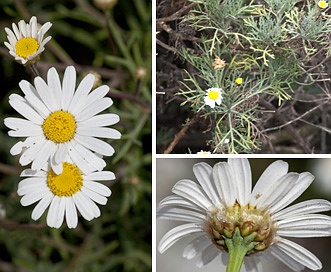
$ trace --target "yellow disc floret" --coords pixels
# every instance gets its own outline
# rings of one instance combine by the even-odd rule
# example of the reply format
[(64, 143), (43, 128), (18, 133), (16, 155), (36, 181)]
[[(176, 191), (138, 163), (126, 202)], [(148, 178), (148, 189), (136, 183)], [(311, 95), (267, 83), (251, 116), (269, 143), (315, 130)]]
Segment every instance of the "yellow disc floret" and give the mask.
[(16, 54), (19, 56), (27, 60), (28, 56), (32, 55), (37, 52), (37, 51), (39, 48), (39, 44), (37, 40), (33, 38), (29, 37), (30, 38), (22, 38), (16, 42), (18, 43), (15, 44)]
[(61, 196), (71, 196), (80, 190), (83, 184), (83, 180), (81, 171), (78, 168), (78, 167), (73, 164), (64, 161), (63, 165), (63, 169), (62, 173), (58, 175), (54, 173), (55, 172), (51, 169), (48, 173), (47, 178), (47, 182), (48, 186), (54, 195)]
[(218, 92), (214, 90), (210, 90), (208, 93), (208, 97), (212, 100), (216, 100), (219, 96), (219, 93)]
[(65, 111), (60, 110), (52, 113), (45, 119), (43, 124), (42, 127), (45, 137), (50, 140), (56, 143), (61, 143), (69, 141), (73, 138), (76, 130), (76, 123), (74, 118), (73, 115)]

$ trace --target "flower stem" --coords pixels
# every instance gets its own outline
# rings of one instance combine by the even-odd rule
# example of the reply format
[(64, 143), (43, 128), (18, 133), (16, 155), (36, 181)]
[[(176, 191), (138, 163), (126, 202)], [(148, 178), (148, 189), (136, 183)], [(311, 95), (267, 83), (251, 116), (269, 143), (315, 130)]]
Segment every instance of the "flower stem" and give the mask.
[(34, 63), (30, 65), (31, 70), (34, 76), (35, 77), (39, 76), (39, 73), (37, 68), (35, 64), (36, 63)]
[(247, 236), (243, 238), (240, 233), (240, 231), (238, 227), (236, 227), (236, 228), (232, 237), (233, 238), (226, 238), (225, 241), (227, 247), (229, 252), (228, 263), (227, 267), (226, 272), (240, 272), (241, 267), (245, 256), (246, 256), (247, 252), (251, 251), (257, 243), (258, 242), (253, 242), (253, 241), (257, 234), (258, 233), (254, 232)]

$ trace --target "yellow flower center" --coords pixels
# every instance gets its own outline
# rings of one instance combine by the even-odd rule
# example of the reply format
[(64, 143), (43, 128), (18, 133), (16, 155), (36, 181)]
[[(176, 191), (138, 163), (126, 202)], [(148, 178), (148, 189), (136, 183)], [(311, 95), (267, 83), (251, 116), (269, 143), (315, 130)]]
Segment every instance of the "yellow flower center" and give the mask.
[(27, 57), (34, 54), (38, 50), (39, 46), (39, 44), (37, 40), (33, 38), (29, 37), (31, 38), (23, 38), (17, 41), (16, 46), (15, 44), (16, 54), (19, 56), (25, 59), (29, 58)]
[(242, 84), (243, 80), (242, 78), (238, 78), (234, 81), (239, 85)]
[(244, 237), (253, 234), (254, 238), (253, 242), (255, 247), (246, 254), (249, 255), (257, 251), (261, 251), (266, 249), (271, 245), (276, 231), (274, 223), (269, 213), (255, 208), (248, 205), (242, 207), (236, 202), (232, 207), (222, 208), (215, 208), (208, 216), (206, 222), (207, 230), (212, 241), (219, 249), (228, 251), (225, 241), (228, 238), (232, 239), (236, 228), (239, 228), (241, 236)]
[(65, 111), (60, 110), (52, 113), (45, 119), (43, 124), (42, 127), (45, 137), (50, 140), (56, 143), (61, 143), (69, 141), (73, 138), (76, 130), (76, 122), (72, 114), (69, 113)]
[(208, 97), (212, 100), (216, 100), (217, 99), (219, 95), (217, 91), (213, 90), (210, 90), (208, 93)]
[(82, 174), (78, 167), (73, 164), (64, 161), (63, 166), (63, 172), (57, 176), (52, 169), (48, 172), (47, 178), (47, 182), (48, 186), (54, 195), (61, 196), (71, 196), (80, 190), (83, 184), (83, 181)]

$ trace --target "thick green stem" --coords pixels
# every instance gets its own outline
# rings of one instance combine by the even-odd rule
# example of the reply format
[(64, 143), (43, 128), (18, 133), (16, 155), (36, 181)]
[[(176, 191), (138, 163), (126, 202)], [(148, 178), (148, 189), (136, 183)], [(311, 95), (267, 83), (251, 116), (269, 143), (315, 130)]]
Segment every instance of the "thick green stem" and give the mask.
[(240, 272), (241, 267), (243, 263), (244, 257), (246, 256), (247, 252), (251, 251), (257, 243), (258, 242), (253, 242), (253, 241), (257, 234), (258, 233), (254, 232), (243, 238), (241, 235), (238, 226), (235, 230), (232, 238), (226, 238), (225, 241), (227, 247), (229, 252), (228, 262), (226, 272)]

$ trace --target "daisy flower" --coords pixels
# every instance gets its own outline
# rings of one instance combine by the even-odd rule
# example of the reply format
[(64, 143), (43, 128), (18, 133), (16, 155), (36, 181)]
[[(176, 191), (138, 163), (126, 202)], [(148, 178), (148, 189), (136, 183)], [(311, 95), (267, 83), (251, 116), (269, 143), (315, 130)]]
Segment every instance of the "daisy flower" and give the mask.
[(20, 176), (27, 177), (18, 183), (18, 195), (22, 196), (21, 203), (24, 207), (38, 202), (34, 209), (31, 216), (33, 220), (38, 220), (49, 206), (47, 219), (47, 225), (54, 228), (59, 228), (62, 224), (65, 217), (68, 228), (76, 228), (78, 221), (77, 210), (85, 219), (89, 221), (100, 216), (100, 211), (95, 202), (104, 206), (107, 202), (107, 197), (111, 196), (111, 191), (107, 186), (95, 181), (115, 180), (115, 175), (109, 171), (103, 171), (93, 172), (85, 176), (78, 167), (71, 162), (66, 162), (63, 162), (63, 172), (58, 175), (50, 168), (36, 171), (29, 169), (24, 170)]
[(238, 77), (235, 81), (238, 85), (242, 84), (243, 80), (240, 76), (239, 79)]
[(211, 88), (207, 90), (206, 91), (206, 95), (204, 98), (205, 103), (212, 108), (216, 107), (215, 106), (215, 104), (220, 105), (222, 101), (223, 98), (221, 92), (222, 94), (222, 89), (218, 88)]
[(97, 138), (119, 139), (121, 135), (116, 129), (105, 127), (119, 122), (119, 115), (109, 113), (96, 115), (109, 107), (113, 104), (111, 98), (105, 97), (110, 87), (103, 85), (91, 91), (95, 77), (91, 74), (85, 76), (75, 91), (76, 77), (76, 72), (73, 66), (69, 66), (65, 71), (62, 86), (58, 74), (54, 68), (50, 68), (47, 75), (47, 83), (40, 77), (35, 77), (34, 86), (25, 80), (21, 81), (19, 85), (25, 96), (23, 97), (17, 94), (10, 95), (9, 102), (12, 107), (25, 118), (5, 118), (4, 123), (11, 130), (7, 133), (13, 137), (27, 137), (24, 142), (20, 141), (11, 148), (10, 153), (16, 155), (22, 153), (19, 162), (24, 166), (32, 162), (31, 170), (41, 170), (49, 160), (55, 173), (60, 174), (62, 170), (62, 163), (67, 153), (75, 165), (82, 169), (84, 174), (88, 174), (92, 169), (101, 170), (107, 165), (101, 156), (111, 156), (114, 152), (113, 146)]
[(210, 151), (206, 151), (202, 150), (198, 152), (197, 153), (197, 154), (202, 155), (209, 155), (212, 153)]
[(224, 264), (228, 258), (227, 271), (239, 271), (243, 262), (247, 271), (263, 271), (260, 257), (277, 258), (294, 271), (299, 271), (307, 267), (313, 270), (321, 269), (322, 265), (318, 258), (302, 246), (283, 237), (318, 237), (331, 236), (331, 217), (316, 213), (331, 210), (331, 203), (325, 200), (317, 199), (306, 201), (287, 207), (291, 203), (301, 195), (313, 181), (314, 176), (307, 172), (299, 173), (288, 172), (288, 164), (283, 161), (276, 161), (268, 166), (257, 182), (253, 190), (250, 165), (247, 159), (230, 159), (226, 162), (219, 162), (212, 167), (205, 163), (194, 164), (193, 171), (199, 183), (186, 179), (178, 181), (172, 189), (173, 195), (167, 197), (160, 202), (157, 215), (161, 219), (169, 219), (187, 222), (172, 229), (161, 239), (158, 249), (162, 253), (183, 237), (194, 235), (193, 239), (184, 250), (184, 256), (188, 259), (197, 258), (196, 265), (202, 267), (221, 254)]
[(226, 65), (225, 61), (218, 57), (217, 56), (214, 60), (213, 65), (214, 69), (219, 70), (223, 69)]
[(9, 49), (9, 53), (14, 57), (16, 61), (26, 66), (35, 62), (39, 59), (39, 55), (44, 51), (46, 43), (52, 38), (49, 36), (44, 39), (44, 36), (49, 29), (52, 25), (49, 21), (43, 25), (38, 29), (37, 20), (35, 16), (32, 16), (29, 23), (25, 23), (24, 20), (19, 21), (17, 26), (14, 22), (12, 25), (12, 30), (6, 27), (5, 29), (9, 43), (4, 41), (5, 46)]
[(328, 2), (324, 1), (319, 1), (318, 3), (318, 7), (322, 9), (324, 9), (328, 7)]

